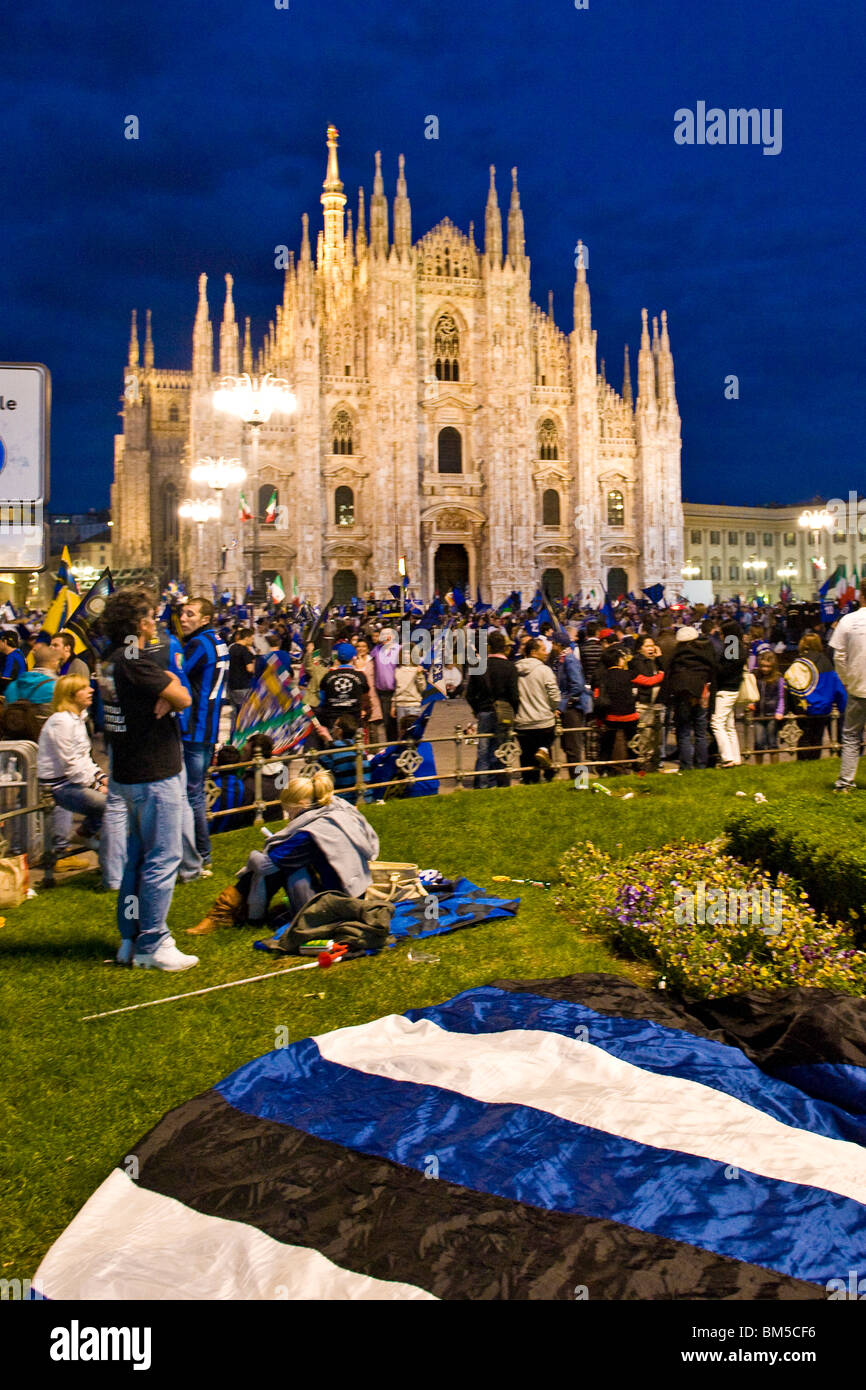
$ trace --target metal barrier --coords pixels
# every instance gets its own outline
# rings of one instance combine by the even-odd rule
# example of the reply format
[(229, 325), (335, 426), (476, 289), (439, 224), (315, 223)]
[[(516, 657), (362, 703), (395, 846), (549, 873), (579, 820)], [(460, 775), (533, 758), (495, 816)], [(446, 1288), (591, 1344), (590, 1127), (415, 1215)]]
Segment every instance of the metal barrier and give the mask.
[[(545, 771), (537, 764), (521, 765), (519, 744), (514, 733), (503, 741), (498, 735), (463, 728), (453, 734), (421, 740), (433, 746), (454, 745), (454, 770), (438, 770), (426, 778), (414, 776), (420, 761), (415, 740), (395, 740), (365, 745), (360, 729), (354, 741), (355, 783), (340, 790), (379, 800), (379, 793), (432, 781), (452, 781), (457, 789), (473, 785), (482, 777), (495, 777), (498, 785), (512, 785), (512, 779), (528, 771), (541, 778)], [(577, 744), (578, 756), (570, 759), (557, 756), (550, 746), (550, 773), (574, 776), (583, 772), (592, 777), (607, 769), (625, 773), (646, 770), (658, 758), (664, 759), (669, 731), (660, 719), (635, 727), (628, 744), (635, 756), (622, 759), (603, 759), (599, 757), (600, 730), (591, 717), (589, 723), (555, 732), (551, 745), (564, 736)], [(280, 808), (280, 801), (264, 801), (262, 793), (262, 769), (266, 762), (284, 764), (287, 783), (290, 776), (327, 768), (328, 746), (299, 753), (255, 757), (249, 761), (228, 765), (223, 771), (237, 774), (253, 769), (253, 801), (247, 805), (208, 813), (210, 823), (222, 817), (253, 812), (253, 824), (263, 824), (266, 810)], [(779, 749), (768, 751), (786, 761), (806, 755), (839, 754), (840, 715), (828, 716), (829, 741), (820, 745), (802, 743), (806, 716), (787, 715), (780, 726)], [(379, 750), (402, 749), (396, 760), (402, 775), (397, 779), (373, 784), (364, 781), (364, 761)], [(755, 748), (754, 726), (775, 721), (774, 717), (753, 716), (749, 711), (740, 711), (736, 717), (744, 732), (739, 745), (744, 765), (754, 758), (759, 766), (768, 749)], [(478, 769), (467, 766), (467, 751), (490, 739), (500, 739), (494, 757), (502, 765), (497, 769)], [(211, 783), (211, 805), (217, 794), (216, 784)]]
[(42, 858), (45, 840), (44, 826), (46, 809), (40, 792), (37, 774), (37, 745), (31, 741), (0, 741), (0, 834), (7, 842), (12, 853), (27, 853), (29, 862), (34, 865)]

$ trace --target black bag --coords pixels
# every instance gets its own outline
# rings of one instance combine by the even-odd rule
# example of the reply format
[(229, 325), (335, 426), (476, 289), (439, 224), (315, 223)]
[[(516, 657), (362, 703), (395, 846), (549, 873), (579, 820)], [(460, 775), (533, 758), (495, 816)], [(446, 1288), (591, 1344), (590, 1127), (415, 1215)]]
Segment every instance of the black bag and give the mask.
[(48, 713), (41, 713), (32, 701), (17, 700), (4, 707), (0, 716), (0, 730), (5, 739), (10, 740), (38, 742), (41, 729), (48, 717)]
[(509, 736), (512, 730), (515, 716), (515, 712), (511, 704), (506, 700), (497, 699), (492, 697), (492, 689), (489, 678), (489, 673), (485, 671), (484, 678), (487, 689), (492, 699), (492, 705), (495, 721), (495, 733), (498, 738), (505, 739)]
[(597, 693), (594, 697), (593, 709), (593, 713), (600, 718), (604, 718), (607, 712), (611, 707), (611, 698), (606, 683), (604, 668), (600, 668), (597, 677)]
[(324, 938), (347, 945), (350, 953), (382, 950), (386, 942), (394, 909), (394, 904), (380, 902), (371, 904), (339, 892), (327, 891), (318, 894), (304, 905), (293, 918), (289, 909), (274, 920), (281, 929), (274, 936), (256, 945), (274, 952), (296, 955), (307, 942)]

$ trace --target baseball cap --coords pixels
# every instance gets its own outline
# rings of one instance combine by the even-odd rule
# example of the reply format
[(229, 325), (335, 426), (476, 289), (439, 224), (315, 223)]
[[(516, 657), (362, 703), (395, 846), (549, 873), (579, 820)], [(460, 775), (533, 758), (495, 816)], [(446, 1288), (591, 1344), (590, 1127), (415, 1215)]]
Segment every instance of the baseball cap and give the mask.
[(335, 649), (335, 653), (339, 661), (344, 664), (353, 660), (356, 655), (356, 651), (353, 645), (347, 642), (340, 642)]

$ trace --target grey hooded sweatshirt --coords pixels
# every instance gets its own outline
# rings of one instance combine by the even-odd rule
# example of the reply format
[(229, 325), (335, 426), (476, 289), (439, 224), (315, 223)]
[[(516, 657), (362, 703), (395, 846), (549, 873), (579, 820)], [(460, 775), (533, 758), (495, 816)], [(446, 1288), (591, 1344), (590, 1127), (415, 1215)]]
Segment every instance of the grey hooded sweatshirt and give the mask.
[[(309, 833), (339, 879), (343, 890), (351, 897), (361, 897), (373, 880), (368, 864), (378, 856), (379, 842), (376, 833), (361, 813), (345, 799), (336, 796), (325, 806), (313, 807), (296, 818), (269, 840), (268, 849), (303, 831)], [(275, 869), (274, 862), (267, 850), (250, 852), (246, 868), (254, 873), (248, 899), (249, 916), (254, 919), (264, 915), (265, 905), (264, 878)]]
[(519, 704), (514, 723), (517, 730), (548, 728), (554, 724), (554, 716), (559, 707), (560, 693), (557, 681), (551, 669), (543, 662), (533, 657), (524, 657), (517, 662)]

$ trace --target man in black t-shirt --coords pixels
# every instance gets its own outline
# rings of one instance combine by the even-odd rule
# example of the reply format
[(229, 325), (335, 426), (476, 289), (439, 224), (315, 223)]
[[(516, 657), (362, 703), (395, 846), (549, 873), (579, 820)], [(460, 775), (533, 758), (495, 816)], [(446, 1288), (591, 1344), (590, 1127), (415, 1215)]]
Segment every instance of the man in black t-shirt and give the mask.
[(355, 648), (349, 643), (338, 643), (335, 654), (338, 664), (323, 676), (319, 686), (320, 700), (320, 718), (328, 729), (340, 714), (350, 715), (360, 724), (365, 698), (369, 703), (369, 684), (365, 675), (351, 664), (356, 656)]
[(199, 961), (178, 951), (165, 923), (182, 854), (182, 821), (186, 797), (181, 771), (183, 760), (176, 713), (190, 706), (190, 694), (180, 680), (147, 652), (157, 633), (153, 605), (145, 590), (122, 589), (107, 600), (102, 621), (110, 646), (99, 676), (105, 715), (105, 731), (111, 754), (110, 794), (126, 804), (128, 830), (126, 856), (117, 905), (117, 921), (122, 940), (116, 959), (122, 964), (171, 971), (189, 969)]
[(247, 626), (238, 630), (235, 641), (229, 649), (228, 693), (232, 709), (232, 730), (237, 720), (237, 716), (252, 686), (255, 662), (255, 652), (253, 648), (253, 630)]

